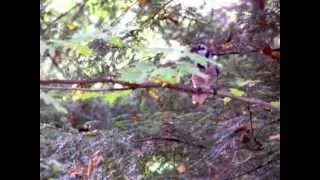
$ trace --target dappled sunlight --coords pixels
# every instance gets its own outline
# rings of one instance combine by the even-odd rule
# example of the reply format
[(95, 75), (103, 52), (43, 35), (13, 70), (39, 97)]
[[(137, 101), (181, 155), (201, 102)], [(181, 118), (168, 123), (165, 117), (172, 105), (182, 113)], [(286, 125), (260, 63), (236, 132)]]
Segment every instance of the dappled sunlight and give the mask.
[(180, 3), (184, 6), (188, 7), (199, 8), (200, 10), (196, 12), (201, 14), (204, 16), (208, 14), (212, 9), (217, 9), (238, 5), (241, 3), (241, 0), (179, 0), (173, 2)]
[(220, 25), (226, 26), (231, 23), (236, 21), (237, 16), (236, 15), (237, 11), (235, 10), (226, 10), (227, 8), (234, 7), (239, 5), (244, 2), (237, 0), (184, 0), (179, 1), (183, 6), (188, 7), (192, 7), (197, 9), (197, 13), (198, 13), (203, 16), (209, 16), (213, 11), (214, 16), (218, 17), (221, 16), (221, 11), (225, 14), (224, 16), (219, 18), (221, 24)]
[(49, 4), (47, 8), (48, 11), (52, 9), (60, 13), (64, 13), (70, 9), (71, 8), (79, 2), (76, 0), (52, 0)]

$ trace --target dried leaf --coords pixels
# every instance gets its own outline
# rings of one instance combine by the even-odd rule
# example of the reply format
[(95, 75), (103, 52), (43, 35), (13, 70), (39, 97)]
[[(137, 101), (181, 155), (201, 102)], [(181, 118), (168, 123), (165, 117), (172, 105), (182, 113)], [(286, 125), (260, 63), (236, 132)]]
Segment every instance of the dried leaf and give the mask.
[(177, 171), (180, 173), (184, 173), (186, 170), (186, 168), (184, 164), (180, 164), (177, 168)]
[(164, 112), (163, 115), (163, 120), (164, 124), (173, 124), (172, 120), (172, 116), (170, 112)]
[(267, 46), (263, 47), (261, 51), (263, 52), (261, 53), (267, 56), (271, 55), (272, 53), (272, 49), (269, 45), (265, 45)]
[(85, 133), (84, 132), (84, 136), (96, 136), (100, 134), (102, 132), (97, 129), (91, 131), (90, 131), (89, 131)]
[(138, 3), (141, 8), (145, 6), (151, 2), (151, 0), (138, 0)]
[(94, 165), (92, 159), (89, 159), (88, 167), (87, 170), (87, 174), (86, 174), (88, 178), (90, 177), (93, 171), (94, 167)]
[(148, 95), (157, 101), (161, 100), (160, 99), (160, 96), (156, 90), (154, 89), (149, 89), (148, 91)]
[(136, 125), (140, 120), (141, 122), (141, 118), (138, 114), (134, 114), (132, 117), (133, 120)]
[(226, 43), (225, 42), (222, 46), (223, 51), (224, 50), (231, 49), (233, 48), (233, 44), (230, 42)]
[(226, 97), (222, 100), (224, 101), (224, 105), (228, 104), (231, 100), (231, 98), (230, 97)]
[(280, 52), (278, 51), (273, 51), (273, 49), (268, 45), (267, 45), (259, 51), (259, 53), (267, 57), (278, 61), (280, 58)]
[(260, 22), (259, 20), (259, 24), (261, 28), (267, 28), (269, 24), (269, 23), (264, 17)]
[(273, 135), (269, 136), (269, 140), (280, 140), (280, 134), (275, 134), (277, 135)]
[(76, 167), (73, 167), (67, 172), (68, 176), (73, 177), (75, 177), (82, 176), (83, 172), (83, 167), (79, 166), (74, 166)]
[(280, 52), (278, 51), (274, 51), (273, 53), (272, 51), (271, 58), (278, 61), (279, 59), (280, 61)]

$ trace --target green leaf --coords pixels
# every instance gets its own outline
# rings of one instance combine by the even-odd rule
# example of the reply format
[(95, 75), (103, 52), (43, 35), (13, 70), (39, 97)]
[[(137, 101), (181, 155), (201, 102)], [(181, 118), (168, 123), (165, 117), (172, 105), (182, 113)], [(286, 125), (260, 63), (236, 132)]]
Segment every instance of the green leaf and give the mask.
[(76, 93), (71, 97), (75, 100), (81, 100), (79, 99), (83, 100), (87, 100), (96, 98), (100, 96), (101, 96), (101, 94), (94, 92), (83, 92), (81, 93)]
[(67, 111), (64, 107), (60, 105), (60, 103), (49, 95), (41, 91), (40, 92), (40, 99), (43, 99), (46, 104), (52, 104), (56, 110), (63, 113), (67, 113)]
[(151, 62), (138, 62), (132, 67), (127, 67), (120, 70), (120, 79), (124, 81), (133, 82), (142, 82), (146, 81), (148, 76), (150, 73), (155, 67)]
[(87, 30), (80, 31), (74, 34), (69, 42), (75, 43), (79, 43), (91, 41), (95, 39), (104, 39), (108, 38), (108, 35), (105, 33), (101, 33), (97, 31), (91, 27), (89, 28), (85, 29)]
[(167, 170), (172, 170), (174, 168), (174, 164), (170, 162), (165, 162), (161, 164), (163, 165), (156, 171), (160, 174)]
[(203, 56), (201, 56), (195, 53), (185, 52), (181, 52), (183, 55), (189, 57), (193, 61), (197, 63), (202, 65), (206, 65), (207, 63), (216, 65), (217, 66), (220, 68), (223, 68), (222, 64), (207, 58)]
[(166, 67), (163, 67), (159, 68), (152, 72), (151, 76), (158, 76), (156, 75), (165, 76), (173, 76), (177, 74), (177, 71), (171, 68)]
[(261, 81), (246, 80), (245, 80), (241, 78), (236, 78), (236, 82), (237, 86), (242, 87), (248, 85), (251, 87), (253, 86), (259, 82)]
[(59, 165), (55, 163), (53, 163), (52, 166), (52, 172), (55, 174), (60, 172), (61, 170)]
[(125, 125), (124, 121), (116, 121), (114, 125), (116, 126), (114, 127), (121, 128), (125, 127)]
[(242, 96), (246, 93), (245, 92), (238, 89), (232, 88), (229, 89), (231, 93), (235, 96)]
[(278, 108), (279, 110), (280, 106), (280, 101), (275, 101), (271, 102), (271, 104), (274, 108)]
[(54, 45), (52, 46), (56, 48), (57, 47), (64, 46), (68, 43), (66, 41), (60, 40), (50, 40), (50, 42)]
[(65, 47), (69, 47), (75, 50), (82, 55), (86, 56), (90, 56), (93, 55), (93, 50), (90, 49), (87, 45), (87, 44), (82, 42), (80, 43), (77, 41), (72, 41), (56, 40), (52, 40), (51, 42), (53, 43), (55, 47), (59, 47), (61, 46)]
[(133, 82), (143, 82), (145, 81), (147, 77), (147, 73), (144, 72), (135, 68), (124, 68), (120, 70), (120, 80), (124, 81)]
[(206, 74), (202, 73), (200, 70), (190, 63), (186, 62), (183, 62), (178, 64), (178, 68), (179, 72), (181, 72), (183, 76), (190, 75), (196, 75), (202, 78), (206, 78)]
[(144, 62), (139, 62), (135, 64), (136, 69), (141, 71), (148, 72), (152, 71), (155, 67), (152, 62), (146, 62), (142, 61)]
[(194, 61), (194, 62), (205, 66), (208, 62), (209, 64), (209, 59), (206, 58), (197, 54), (193, 53), (185, 53), (185, 55)]
[(117, 47), (121, 47), (119, 48), (124, 47), (125, 47), (125, 44), (121, 38), (119, 37), (112, 36), (112, 37), (105, 38), (106, 41), (111, 44)]
[(77, 51), (82, 55), (86, 56), (90, 56), (93, 55), (93, 50), (91, 50), (88, 46), (84, 45), (83, 45), (77, 44), (79, 45), (70, 45), (70, 47), (71, 47)]
[(183, 53), (183, 49), (179, 48), (151, 48), (145, 47), (142, 49), (142, 53), (144, 56), (148, 56), (150, 54), (158, 54), (160, 53), (167, 56), (170, 55), (170, 57), (174, 59), (178, 59), (184, 55)]
[(156, 79), (163, 81), (163, 82), (174, 83), (176, 82), (176, 80), (175, 76), (179, 75), (178, 74), (177, 70), (170, 68), (166, 67), (162, 67), (157, 69), (151, 73), (151, 78), (156, 77)]
[(117, 91), (109, 93), (108, 92), (105, 96), (104, 94), (104, 100), (108, 103), (112, 105), (113, 105), (118, 101), (116, 100), (120, 100), (118, 99), (125, 96), (128, 96), (130, 94), (131, 90), (128, 90), (124, 91)]
[(151, 164), (150, 163), (149, 170), (152, 172), (158, 171), (156, 170), (159, 169), (161, 165), (161, 162), (155, 162)]
[(176, 51), (175, 49), (171, 48), (146, 48), (145, 50), (149, 51), (153, 53), (167, 53), (165, 54), (169, 53), (172, 53)]
[(102, 39), (106, 41), (108, 43), (115, 46), (120, 47), (125, 47), (126, 45), (126, 43), (119, 37), (115, 36), (111, 36), (107, 33), (102, 33), (98, 32), (94, 29), (88, 28), (87, 30), (81, 31), (73, 35), (71, 40), (69, 41), (75, 43), (87, 42), (91, 41), (95, 39)]

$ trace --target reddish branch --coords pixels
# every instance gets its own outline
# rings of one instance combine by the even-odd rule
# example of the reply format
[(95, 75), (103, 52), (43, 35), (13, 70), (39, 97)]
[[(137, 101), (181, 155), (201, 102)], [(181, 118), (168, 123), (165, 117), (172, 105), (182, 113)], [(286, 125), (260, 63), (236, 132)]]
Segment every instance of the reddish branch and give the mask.
[[(234, 51), (230, 51), (232, 52), (228, 52), (214, 53), (219, 56), (226, 55), (239, 54), (244, 53), (246, 52)], [(280, 52), (280, 48), (277, 48), (275, 49), (270, 50), (273, 52)], [(259, 52), (260, 50), (261, 49), (257, 49), (249, 51), (250, 52)]]
[[(100, 89), (75, 88), (57, 87), (40, 87), (40, 89), (53, 90), (69, 90), (90, 91), (96, 92), (101, 91), (115, 91), (140, 89), (157, 88), (166, 88), (182, 92), (189, 93), (204, 93), (213, 94), (213, 90), (205, 91), (193, 88), (189, 86), (177, 84), (168, 84), (148, 82), (146, 83), (133, 83), (122, 81), (117, 80), (113, 78), (95, 78), (97, 79), (79, 80), (61, 80), (57, 79), (47, 80), (40, 80), (40, 85), (59, 84), (77, 84), (84, 85), (82, 84), (105, 83), (120, 84), (126, 87), (122, 88), (118, 88)], [(231, 93), (224, 90), (218, 90), (216, 95), (223, 97), (228, 97), (252, 104), (258, 104), (275, 110), (279, 111), (279, 109), (274, 107), (269, 103), (262, 100), (256, 99), (254, 98), (240, 97), (232, 95)]]
[(132, 88), (131, 87), (123, 88), (102, 88), (96, 89), (80, 88), (64, 87), (52, 87), (44, 86), (40, 86), (40, 89), (47, 90), (51, 90), (68, 91), (78, 91), (95, 92), (110, 92), (117, 91), (132, 90)]

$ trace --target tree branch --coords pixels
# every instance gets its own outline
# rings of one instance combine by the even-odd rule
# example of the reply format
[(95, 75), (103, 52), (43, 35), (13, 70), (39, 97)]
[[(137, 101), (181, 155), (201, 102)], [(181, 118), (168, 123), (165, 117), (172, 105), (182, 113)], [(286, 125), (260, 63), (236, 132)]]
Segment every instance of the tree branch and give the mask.
[(132, 141), (134, 142), (138, 142), (153, 141), (153, 140), (155, 141), (159, 140), (157, 141), (170, 141), (174, 142), (181, 143), (194, 146), (202, 149), (207, 147), (204, 146), (204, 145), (192, 143), (190, 142), (188, 142), (184, 140), (173, 137), (160, 137), (155, 136), (146, 138), (142, 139), (137, 139)]
[(88, 0), (86, 0), (81, 4), (82, 3), (77, 3), (72, 7), (68, 10), (60, 15), (49, 24), (48, 25), (43, 31), (44, 34), (46, 32), (54, 25), (62, 18), (68, 15), (70, 14), (68, 13), (70, 13), (77, 8), (79, 8), (76, 14), (72, 19), (73, 22), (77, 17), (76, 15), (83, 9), (86, 4)]
[(67, 91), (78, 91), (95, 92), (109, 92), (118, 91), (131, 90), (133, 89), (129, 87), (127, 88), (102, 88), (96, 89), (80, 88), (63, 87), (52, 87), (44, 86), (40, 86), (40, 89), (46, 90), (50, 90)]
[(264, 164), (261, 164), (252, 169), (249, 170), (243, 173), (236, 176), (231, 177), (224, 180), (230, 180), (235, 179), (241, 177), (245, 175), (248, 175), (268, 165), (278, 160), (276, 159), (272, 159), (268, 161)]
[(49, 29), (58, 21), (62, 18), (66, 16), (73, 10), (80, 6), (80, 4), (77, 4), (75, 5), (65, 12), (60, 15), (49, 24), (48, 25), (43, 31), (44, 34), (48, 29)]
[[(59, 90), (68, 90), (91, 91), (96, 92), (101, 91), (117, 91), (126, 90), (133, 89), (131, 90), (137, 89), (160, 88), (166, 88), (178, 91), (187, 93), (191, 93), (202, 94), (202, 93), (213, 94), (215, 90), (207, 90), (207, 91), (196, 89), (187, 85), (173, 84), (155, 83), (151, 82), (141, 83), (134, 83), (123, 81), (117, 80), (113, 78), (95, 78), (97, 79), (79, 80), (61, 80), (57, 79), (47, 80), (40, 80), (40, 85), (59, 84), (82, 84), (105, 83), (120, 84), (126, 87), (122, 88), (99, 89), (76, 88), (54, 87), (40, 87), (41, 89), (54, 90), (52, 89)], [(259, 99), (243, 97), (235, 96), (222, 89), (217, 91), (216, 95), (223, 97), (228, 97), (252, 104), (258, 104), (278, 111), (281, 109), (274, 107), (269, 103)]]
[[(218, 56), (226, 55), (230, 55), (237, 54), (247, 53), (248, 52), (234, 51), (230, 51), (232, 52), (228, 52), (214, 53), (214, 54)], [(280, 48), (275, 48), (277, 49), (272, 49), (272, 52), (278, 52), (279, 51), (280, 53)], [(257, 49), (249, 51), (250, 52), (259, 52), (260, 50), (261, 49)]]

